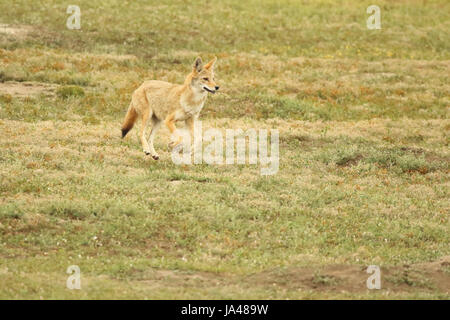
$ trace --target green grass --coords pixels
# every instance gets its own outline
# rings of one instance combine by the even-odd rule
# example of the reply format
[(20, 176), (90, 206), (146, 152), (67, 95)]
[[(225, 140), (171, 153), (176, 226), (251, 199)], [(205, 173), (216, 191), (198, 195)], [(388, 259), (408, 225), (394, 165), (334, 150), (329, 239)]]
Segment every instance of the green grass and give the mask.
[(80, 87), (76, 86), (65, 86), (58, 88), (58, 90), (56, 91), (57, 95), (61, 98), (66, 99), (70, 97), (81, 97), (85, 95), (85, 94), (84, 90)]
[[(81, 30), (66, 30), (66, 2), (49, 0), (42, 4), (8, 0), (0, 2), (0, 22), (28, 32), (13, 36), (0, 32), (0, 263), (0, 299), (222, 298), (273, 299), (328, 298), (400, 299), (413, 298), (449, 299), (450, 283), (448, 267), (450, 251), (449, 222), (449, 87), (449, 4), (445, 1), (380, 1), (382, 30), (366, 30), (366, 8), (372, 2), (340, 1), (196, 1), (187, 6), (184, 2), (78, 1), (82, 15)], [(154, 143), (162, 158), (157, 163), (142, 153), (135, 128), (124, 141), (120, 139), (120, 125), (134, 89), (147, 78), (182, 82), (197, 54), (206, 59), (217, 55), (217, 76), (222, 92), (209, 97), (201, 116), (204, 128), (272, 128), (280, 130), (280, 168), (275, 176), (261, 176), (259, 165), (212, 166), (208, 165), (177, 166), (170, 160), (168, 132), (164, 127)], [(382, 266), (382, 290), (374, 292), (366, 289), (367, 265)], [(70, 291), (65, 286), (68, 266), (79, 265), (82, 275), (82, 291)], [(23, 91), (21, 95), (1, 90), (12, 84)], [(54, 94), (40, 93), (38, 85), (47, 85)]]

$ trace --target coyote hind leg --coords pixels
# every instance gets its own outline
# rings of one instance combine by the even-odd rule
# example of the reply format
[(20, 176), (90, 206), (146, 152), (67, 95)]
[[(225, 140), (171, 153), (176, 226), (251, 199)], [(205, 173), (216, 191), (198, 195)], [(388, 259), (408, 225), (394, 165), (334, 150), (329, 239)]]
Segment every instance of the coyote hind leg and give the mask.
[(140, 138), (144, 153), (147, 155), (151, 154), (151, 152), (149, 144), (145, 136), (145, 130), (148, 125), (149, 119), (151, 115), (151, 111), (149, 110), (147, 110), (142, 113), (142, 123), (140, 133)]

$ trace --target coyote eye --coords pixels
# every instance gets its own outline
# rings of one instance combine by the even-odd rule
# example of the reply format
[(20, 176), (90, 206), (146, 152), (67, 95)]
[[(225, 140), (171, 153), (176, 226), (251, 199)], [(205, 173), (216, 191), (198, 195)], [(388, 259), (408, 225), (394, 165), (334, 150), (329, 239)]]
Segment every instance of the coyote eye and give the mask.
[(207, 78), (203, 78), (203, 80), (208, 81), (210, 80)]

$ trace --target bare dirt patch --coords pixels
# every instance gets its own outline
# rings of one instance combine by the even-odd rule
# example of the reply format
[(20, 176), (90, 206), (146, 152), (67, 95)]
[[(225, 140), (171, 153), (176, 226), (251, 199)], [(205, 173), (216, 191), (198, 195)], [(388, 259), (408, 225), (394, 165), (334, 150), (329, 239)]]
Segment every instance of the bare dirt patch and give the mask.
[(12, 37), (16, 40), (24, 39), (25, 37), (33, 31), (33, 27), (24, 25), (16, 25), (0, 24), (0, 35), (5, 35), (8, 37)]
[[(278, 270), (260, 273), (251, 276), (247, 280), (251, 282), (268, 285), (275, 285), (291, 289), (310, 289), (322, 291), (329, 291), (359, 293), (367, 290), (366, 282), (370, 274), (366, 273), (367, 266), (335, 265), (329, 265), (322, 268), (289, 268), (285, 270)], [(391, 266), (381, 267), (381, 289), (392, 291), (408, 291), (420, 288), (426, 291), (436, 289), (446, 293), (450, 293), (450, 275), (444, 270), (450, 263), (450, 257), (448, 256), (433, 262), (401, 266)]]
[[(370, 275), (366, 272), (367, 266), (345, 265), (330, 265), (322, 267), (312, 268), (306, 267), (278, 269), (257, 273), (243, 277), (238, 275), (203, 272), (190, 272), (163, 270), (154, 270), (149, 273), (140, 273), (136, 278), (150, 285), (163, 281), (166, 286), (176, 286), (181, 283), (194, 285), (198, 287), (202, 287), (238, 285), (252, 287), (258, 286), (267, 287), (275, 287), (290, 290), (310, 290), (323, 292), (350, 293), (362, 293), (368, 291), (366, 282)], [(437, 289), (447, 295), (450, 291), (450, 274), (444, 270), (450, 265), (450, 255), (436, 261), (411, 265), (381, 267), (381, 290), (392, 292), (407, 292), (419, 289), (426, 291)]]
[(0, 83), (0, 94), (9, 95), (13, 97), (27, 97), (36, 96), (42, 94), (48, 96), (54, 95), (54, 91), (56, 87), (56, 85), (34, 82), (23, 82), (7, 81), (9, 82)]

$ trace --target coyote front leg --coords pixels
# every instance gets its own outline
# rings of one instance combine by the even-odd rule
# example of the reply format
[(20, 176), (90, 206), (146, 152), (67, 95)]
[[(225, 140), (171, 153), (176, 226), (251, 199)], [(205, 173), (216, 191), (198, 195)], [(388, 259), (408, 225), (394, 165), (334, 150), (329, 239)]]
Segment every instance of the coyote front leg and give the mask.
[(175, 134), (177, 129), (175, 125), (176, 120), (176, 112), (173, 112), (166, 117), (165, 122), (165, 123), (169, 130), (171, 134), (171, 136), (173, 140), (169, 143), (169, 147), (174, 147), (181, 143), (182, 139), (182, 138), (179, 134)]
[(202, 138), (200, 134), (200, 136), (196, 136), (195, 134), (195, 130), (194, 129), (196, 124), (197, 118), (197, 116), (193, 116), (193, 117), (188, 118), (185, 122), (190, 131), (190, 133), (193, 138), (193, 148), (191, 148), (191, 154), (193, 154), (193, 153), (196, 149), (201, 148), (200, 145), (200, 139)]

